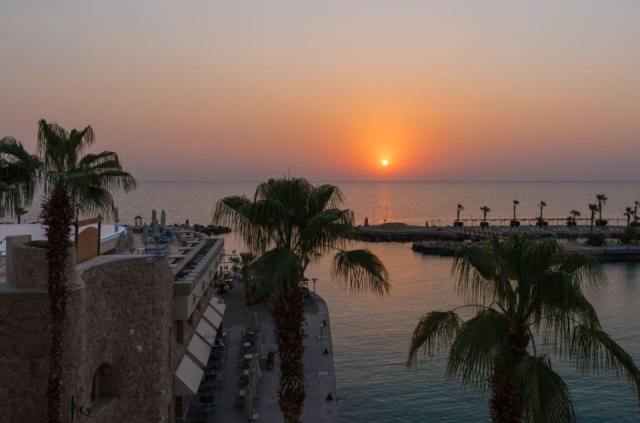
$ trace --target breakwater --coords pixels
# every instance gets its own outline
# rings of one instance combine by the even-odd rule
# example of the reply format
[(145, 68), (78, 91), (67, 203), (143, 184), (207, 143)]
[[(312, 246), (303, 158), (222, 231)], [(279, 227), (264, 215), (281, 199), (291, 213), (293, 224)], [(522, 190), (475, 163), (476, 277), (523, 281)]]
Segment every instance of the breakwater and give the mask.
[(419, 241), (412, 244), (412, 250), (426, 255), (451, 256), (455, 256), (458, 251), (463, 244), (464, 243), (453, 241)]

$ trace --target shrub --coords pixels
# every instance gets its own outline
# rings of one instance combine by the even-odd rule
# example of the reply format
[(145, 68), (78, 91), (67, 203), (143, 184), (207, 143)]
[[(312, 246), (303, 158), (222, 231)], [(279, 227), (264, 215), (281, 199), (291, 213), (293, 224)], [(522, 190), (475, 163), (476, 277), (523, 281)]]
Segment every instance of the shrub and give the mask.
[(595, 233), (593, 234), (589, 234), (587, 237), (586, 244), (589, 245), (598, 247), (603, 246), (605, 242), (605, 238), (604, 234), (599, 233)]
[(602, 228), (606, 226), (608, 222), (607, 220), (603, 219), (602, 220), (598, 219), (595, 222), (596, 226), (598, 227), (602, 227)]
[(630, 244), (636, 240), (638, 238), (635, 227), (630, 227), (626, 228), (624, 232), (620, 235), (619, 240), (621, 244)]

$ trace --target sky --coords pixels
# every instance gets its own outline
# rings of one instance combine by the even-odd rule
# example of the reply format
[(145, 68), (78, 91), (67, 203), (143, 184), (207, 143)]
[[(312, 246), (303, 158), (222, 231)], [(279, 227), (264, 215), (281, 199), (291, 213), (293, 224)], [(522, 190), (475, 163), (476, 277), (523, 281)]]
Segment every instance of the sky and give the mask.
[(640, 180), (640, 0), (440, 1), (410, 0), (294, 1), (61, 1), (0, 0), (0, 137), (14, 136), (34, 151), (39, 118), (54, 121), (68, 129), (92, 126), (96, 135), (96, 150), (116, 150), (126, 167), (139, 180), (233, 180), (256, 181), (288, 174), (319, 180)]

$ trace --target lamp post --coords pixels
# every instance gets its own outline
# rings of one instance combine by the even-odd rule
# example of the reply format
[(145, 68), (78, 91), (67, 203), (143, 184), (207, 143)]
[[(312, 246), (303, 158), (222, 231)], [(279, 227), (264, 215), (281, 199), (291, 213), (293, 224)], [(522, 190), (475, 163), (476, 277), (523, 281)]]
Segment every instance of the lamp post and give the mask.
[(323, 330), (325, 326), (326, 328), (327, 322), (324, 318), (320, 325), (320, 335), (318, 339), (320, 340), (323, 339)]
[(312, 278), (313, 284), (313, 291), (315, 294), (316, 290), (316, 286), (317, 278)]

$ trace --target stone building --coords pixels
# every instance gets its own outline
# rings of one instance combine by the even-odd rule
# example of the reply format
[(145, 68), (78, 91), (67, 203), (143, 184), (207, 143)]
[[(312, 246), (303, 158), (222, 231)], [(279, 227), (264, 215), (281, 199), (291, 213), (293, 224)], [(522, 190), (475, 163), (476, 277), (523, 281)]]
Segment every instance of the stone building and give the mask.
[[(68, 343), (64, 353), (65, 367), (63, 413), (64, 421), (83, 422), (174, 422), (186, 413), (185, 396), (200, 384), (204, 359), (221, 324), (224, 305), (214, 294), (214, 281), (223, 256), (223, 240), (192, 233), (188, 244), (170, 260), (162, 256), (138, 255), (101, 255), (79, 265), (75, 265), (75, 253), (70, 257), (68, 266), (71, 294), (65, 331)], [(47, 286), (45, 249), (29, 244), (30, 236), (16, 236), (7, 239), (7, 258), (6, 281), (0, 284), (0, 422), (46, 422), (48, 368), (51, 324)]]

